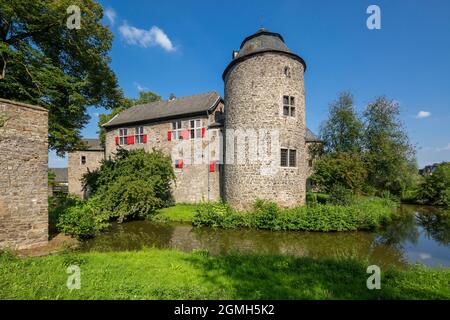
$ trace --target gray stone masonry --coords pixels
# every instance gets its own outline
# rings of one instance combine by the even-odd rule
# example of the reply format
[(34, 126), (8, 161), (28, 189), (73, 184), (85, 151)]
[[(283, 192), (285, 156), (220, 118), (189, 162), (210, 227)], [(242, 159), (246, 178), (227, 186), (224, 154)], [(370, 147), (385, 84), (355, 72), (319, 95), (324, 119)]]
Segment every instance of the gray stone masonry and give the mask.
[(46, 109), (36, 106), (0, 99), (0, 248), (8, 247), (14, 249), (22, 249), (46, 244), (48, 240), (48, 178), (47, 174), (48, 158), (48, 114)]

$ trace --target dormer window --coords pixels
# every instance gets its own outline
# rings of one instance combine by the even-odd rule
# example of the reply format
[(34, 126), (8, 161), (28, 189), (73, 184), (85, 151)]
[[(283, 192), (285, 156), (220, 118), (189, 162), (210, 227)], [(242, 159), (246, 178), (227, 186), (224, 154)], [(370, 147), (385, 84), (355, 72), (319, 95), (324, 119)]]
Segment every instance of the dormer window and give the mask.
[(295, 98), (292, 96), (283, 96), (283, 114), (284, 116), (288, 116), (295, 117)]

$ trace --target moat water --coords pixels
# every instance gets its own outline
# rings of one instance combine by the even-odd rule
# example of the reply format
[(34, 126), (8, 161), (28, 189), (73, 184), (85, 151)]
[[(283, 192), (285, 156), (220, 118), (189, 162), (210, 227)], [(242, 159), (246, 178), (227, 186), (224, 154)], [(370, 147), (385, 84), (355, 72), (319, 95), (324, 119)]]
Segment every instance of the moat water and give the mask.
[(367, 259), (372, 263), (381, 266), (397, 265), (401, 267), (410, 264), (419, 263), (434, 267), (450, 267), (450, 213), (438, 208), (423, 206), (401, 205), (399, 217), (384, 228), (373, 232), (334, 232), (330, 233), (314, 232), (277, 232), (249, 229), (217, 229), (205, 227), (198, 228), (185, 223), (157, 223), (146, 221), (136, 221), (119, 224), (114, 224), (110, 230), (93, 239), (87, 241), (82, 244), (81, 251), (107, 251), (138, 250), (145, 247), (172, 248), (188, 252), (197, 249), (207, 250), (214, 255), (220, 255), (235, 251), (254, 253), (282, 254), (299, 256), (322, 257), (354, 256)]

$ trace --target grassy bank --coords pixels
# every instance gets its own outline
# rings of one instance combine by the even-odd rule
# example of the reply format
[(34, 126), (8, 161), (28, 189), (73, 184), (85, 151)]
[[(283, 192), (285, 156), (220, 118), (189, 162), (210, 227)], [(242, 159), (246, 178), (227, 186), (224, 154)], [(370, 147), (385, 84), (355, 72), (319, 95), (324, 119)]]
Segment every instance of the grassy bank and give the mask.
[[(126, 252), (67, 254), (52, 256), (20, 259), (6, 254), (0, 255), (0, 299), (450, 299), (449, 281), (450, 277), (450, 270), (439, 270), (417, 267), (402, 271), (396, 269), (382, 270), (381, 290), (368, 290), (366, 286), (367, 274), (367, 263), (349, 258), (335, 259), (317, 259), (272, 255), (250, 255), (236, 254), (213, 257), (204, 252), (185, 253), (177, 251), (167, 250), (147, 249), (136, 252)], [(66, 286), (67, 277), (66, 268), (73, 263), (81, 268), (81, 289), (69, 291)]]
[(355, 199), (350, 203), (346, 205), (338, 205), (314, 203), (306, 206), (302, 206), (290, 209), (284, 209), (280, 208), (274, 203), (260, 200), (256, 202), (252, 211), (246, 212), (237, 212), (233, 210), (225, 204), (221, 203), (206, 203), (199, 206), (194, 217), (193, 223), (198, 226), (202, 225), (227, 228), (244, 227), (275, 230), (333, 231), (346, 231), (372, 229), (382, 225), (391, 219), (395, 212), (397, 204), (391, 200), (373, 197), (361, 197)]
[(197, 209), (199, 205), (195, 204), (177, 204), (170, 207), (164, 208), (157, 210), (155, 215), (150, 218), (154, 221), (165, 222), (192, 222), (194, 218)]
[(279, 230), (331, 231), (344, 231), (373, 229), (391, 220), (396, 211), (398, 204), (390, 200), (376, 197), (360, 197), (354, 199), (349, 205), (336, 205), (321, 203), (310, 203), (306, 206), (302, 206), (290, 209), (281, 209), (274, 204), (266, 201), (256, 201), (253, 211), (245, 212), (238, 212), (232, 209), (224, 203), (180, 204), (159, 210), (151, 219), (155, 221), (193, 222), (197, 226), (207, 226), (227, 228), (236, 228), (240, 227), (264, 229)]

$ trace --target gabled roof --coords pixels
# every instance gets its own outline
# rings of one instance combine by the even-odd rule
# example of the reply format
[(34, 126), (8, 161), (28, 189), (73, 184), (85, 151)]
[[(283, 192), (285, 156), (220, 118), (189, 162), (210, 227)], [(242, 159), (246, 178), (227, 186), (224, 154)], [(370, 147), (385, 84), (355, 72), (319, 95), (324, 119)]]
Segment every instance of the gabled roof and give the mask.
[(305, 137), (305, 141), (308, 142), (322, 142), (322, 140), (318, 137), (308, 128), (306, 128)]
[(107, 128), (127, 124), (149, 122), (176, 118), (203, 113), (214, 108), (221, 99), (221, 97), (215, 92), (209, 92), (173, 99), (175, 100), (160, 101), (134, 106), (120, 113), (103, 126)]
[(63, 183), (68, 182), (68, 168), (49, 168), (49, 170), (53, 172), (55, 175), (55, 182), (59, 183)]
[(104, 151), (104, 149), (102, 145), (101, 144), (99, 139), (82, 139), (82, 140), (86, 146), (87, 146), (85, 150), (92, 151)]

